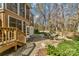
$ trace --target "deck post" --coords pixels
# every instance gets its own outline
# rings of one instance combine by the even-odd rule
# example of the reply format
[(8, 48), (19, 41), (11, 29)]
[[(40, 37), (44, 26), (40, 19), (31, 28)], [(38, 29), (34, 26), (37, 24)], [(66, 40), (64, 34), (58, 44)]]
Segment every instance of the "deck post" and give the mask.
[(14, 34), (15, 46), (15, 52), (17, 49), (17, 41), (16, 34), (16, 30), (14, 30)]
[(17, 49), (17, 43), (15, 46), (15, 52)]

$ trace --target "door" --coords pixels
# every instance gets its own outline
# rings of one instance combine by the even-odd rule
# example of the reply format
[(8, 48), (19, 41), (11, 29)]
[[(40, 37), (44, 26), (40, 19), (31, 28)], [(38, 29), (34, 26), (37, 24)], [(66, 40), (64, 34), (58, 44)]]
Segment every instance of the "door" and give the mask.
[(30, 31), (29, 26), (26, 26), (26, 38), (30, 38)]

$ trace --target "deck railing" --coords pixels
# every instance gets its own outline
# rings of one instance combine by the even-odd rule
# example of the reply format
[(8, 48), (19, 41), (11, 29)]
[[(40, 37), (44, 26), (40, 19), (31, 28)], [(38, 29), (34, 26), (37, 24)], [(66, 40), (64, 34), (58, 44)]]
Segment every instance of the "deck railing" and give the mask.
[(0, 28), (0, 45), (8, 43), (16, 40), (16, 28)]
[(24, 43), (25, 39), (25, 37), (26, 35), (18, 29), (16, 28), (11, 28), (13, 27), (9, 28), (0, 28), (0, 45), (8, 43), (14, 41), (20, 42)]
[[(12, 48), (10, 47), (15, 47), (15, 50), (17, 50), (17, 45), (18, 45), (21, 44), (19, 45), (26, 43), (25, 35), (26, 36), (22, 31), (18, 30), (20, 29), (9, 27), (11, 28), (0, 28), (0, 53), (1, 53), (7, 50), (8, 49)], [(18, 44), (18, 43), (19, 43), (20, 44)]]

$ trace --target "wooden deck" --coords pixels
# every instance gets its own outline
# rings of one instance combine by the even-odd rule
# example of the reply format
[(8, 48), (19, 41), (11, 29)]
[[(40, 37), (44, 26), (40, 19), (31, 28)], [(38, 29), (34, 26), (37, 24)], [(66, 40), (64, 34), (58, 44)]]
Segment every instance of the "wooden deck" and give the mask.
[(0, 37), (0, 53), (1, 53), (13, 47), (14, 47), (16, 51), (17, 49), (17, 45), (22, 46), (22, 44), (26, 43), (24, 41), (26, 40), (24, 39), (25, 37), (24, 33), (23, 33), (15, 28), (0, 28), (0, 34), (1, 32)]

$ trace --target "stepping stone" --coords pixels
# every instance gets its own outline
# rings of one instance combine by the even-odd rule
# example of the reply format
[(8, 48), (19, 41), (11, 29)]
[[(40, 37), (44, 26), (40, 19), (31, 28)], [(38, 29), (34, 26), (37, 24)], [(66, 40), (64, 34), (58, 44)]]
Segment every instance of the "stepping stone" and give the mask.
[(30, 48), (29, 48), (23, 51), (22, 54), (23, 56), (27, 56), (32, 52), (30, 51), (34, 48), (32, 47)]

